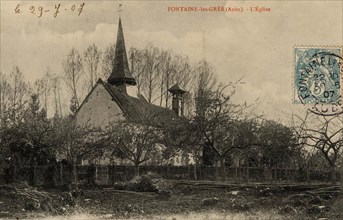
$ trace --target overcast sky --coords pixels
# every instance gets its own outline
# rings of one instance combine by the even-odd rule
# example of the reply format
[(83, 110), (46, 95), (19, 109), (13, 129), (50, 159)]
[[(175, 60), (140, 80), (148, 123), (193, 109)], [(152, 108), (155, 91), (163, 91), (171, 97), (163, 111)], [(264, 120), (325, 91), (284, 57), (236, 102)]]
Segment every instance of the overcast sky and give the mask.
[[(188, 55), (193, 62), (199, 61), (204, 58), (213, 63), (222, 82), (234, 81), (245, 75), (245, 83), (235, 95), (238, 99), (251, 101), (259, 97), (259, 102), (255, 107), (258, 112), (264, 112), (269, 117), (275, 119), (285, 117), (284, 112), (292, 112), (293, 49), (295, 45), (343, 45), (342, 11), (343, 5), (342, 1), (245, 1), (209, 1), (123, 1), (122, 21), (127, 49), (133, 46), (142, 48), (150, 42), (159, 47), (172, 50), (177, 53)], [(62, 72), (61, 62), (66, 56), (69, 50), (74, 47), (81, 51), (93, 43), (103, 49), (116, 40), (118, 17), (118, 1), (85, 1), (82, 13), (78, 17), (77, 10), (82, 1), (5, 1), (1, 0), (1, 63), (0, 68), (3, 73), (9, 73), (14, 65), (19, 65), (28, 81), (32, 81), (36, 78), (42, 76), (48, 66), (56, 72)], [(231, 13), (217, 12), (174, 12), (168, 11), (168, 7), (181, 7), (179, 6), (199, 7), (224, 6), (249, 8), (256, 6), (270, 8), (271, 12), (260, 13), (256, 12)], [(41, 18), (36, 17), (40, 6), (49, 11), (44, 13)], [(55, 19), (53, 14), (56, 4), (60, 4), (60, 12)], [(30, 13), (29, 6), (35, 6), (36, 16)], [(19, 3), (21, 12), (15, 14), (14, 10)], [(75, 11), (70, 10), (73, 4), (77, 5)]]

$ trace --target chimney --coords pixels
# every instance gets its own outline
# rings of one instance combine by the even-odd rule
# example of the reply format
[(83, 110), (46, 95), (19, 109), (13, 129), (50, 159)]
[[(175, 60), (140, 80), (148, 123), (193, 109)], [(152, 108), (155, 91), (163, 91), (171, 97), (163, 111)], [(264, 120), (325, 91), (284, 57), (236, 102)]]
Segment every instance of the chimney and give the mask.
[(184, 114), (184, 106), (183, 95), (186, 91), (180, 88), (178, 84), (175, 84), (175, 85), (168, 89), (168, 90), (172, 95), (172, 110), (179, 116), (183, 116)]

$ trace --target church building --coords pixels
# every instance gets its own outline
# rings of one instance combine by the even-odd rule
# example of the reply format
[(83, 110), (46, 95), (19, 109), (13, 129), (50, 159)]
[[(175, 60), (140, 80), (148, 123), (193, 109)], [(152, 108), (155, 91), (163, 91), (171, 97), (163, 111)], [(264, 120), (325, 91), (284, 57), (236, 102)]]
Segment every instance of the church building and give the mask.
[(141, 95), (132, 96), (128, 94), (129, 87), (133, 87), (137, 84), (135, 79), (129, 68), (121, 19), (119, 17), (119, 21), (115, 51), (114, 63), (112, 72), (106, 82), (105, 80), (99, 79), (80, 106), (76, 114), (76, 120), (79, 125), (83, 125), (87, 124), (104, 128), (112, 122), (125, 119), (132, 122), (138, 123), (147, 118), (157, 123), (166, 123), (176, 117), (183, 115), (183, 106), (182, 95), (186, 92), (177, 85), (175, 85), (168, 90), (173, 95), (172, 104), (172, 109), (164, 108), (147, 102), (147, 100)]
[[(135, 123), (142, 123), (148, 121), (150, 124), (155, 125), (162, 126), (177, 118), (183, 116), (183, 94), (186, 92), (180, 88), (177, 84), (173, 86), (168, 90), (172, 95), (172, 109), (164, 108), (148, 102), (142, 95), (138, 94), (130, 95), (128, 91), (137, 84), (133, 74), (130, 71), (126, 52), (125, 43), (121, 19), (119, 18), (118, 30), (115, 51), (115, 55), (113, 63), (113, 69), (109, 77), (106, 81), (99, 79), (82, 103), (76, 113), (76, 120), (78, 125), (88, 125), (103, 128), (120, 120), (126, 120)], [(173, 165), (181, 165), (181, 159), (177, 158), (174, 158)], [(107, 164), (109, 161), (100, 159), (99, 163), (103, 164)]]

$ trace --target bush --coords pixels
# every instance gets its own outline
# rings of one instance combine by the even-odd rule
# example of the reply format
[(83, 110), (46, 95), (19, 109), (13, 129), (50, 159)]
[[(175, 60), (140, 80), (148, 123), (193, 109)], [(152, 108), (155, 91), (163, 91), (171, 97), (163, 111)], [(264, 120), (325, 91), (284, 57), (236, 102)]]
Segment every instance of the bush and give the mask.
[(142, 176), (138, 176), (133, 179), (129, 182), (127, 184), (127, 189), (132, 191), (143, 192), (157, 192), (158, 190), (154, 184), (153, 183), (152, 178), (148, 175), (144, 175)]

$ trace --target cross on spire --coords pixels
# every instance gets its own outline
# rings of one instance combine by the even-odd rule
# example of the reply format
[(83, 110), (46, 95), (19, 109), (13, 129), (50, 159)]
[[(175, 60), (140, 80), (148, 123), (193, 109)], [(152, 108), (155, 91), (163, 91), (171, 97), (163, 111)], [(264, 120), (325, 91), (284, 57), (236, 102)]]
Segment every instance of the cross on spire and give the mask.
[(121, 10), (122, 3), (119, 3), (117, 12), (119, 13), (119, 19), (121, 17), (121, 13), (123, 10), (122, 8)]

